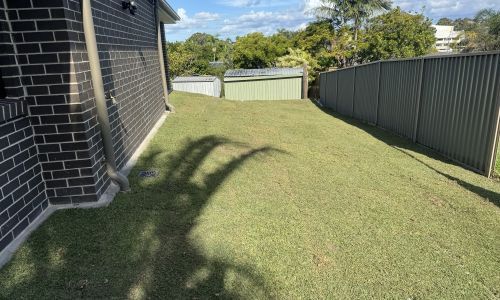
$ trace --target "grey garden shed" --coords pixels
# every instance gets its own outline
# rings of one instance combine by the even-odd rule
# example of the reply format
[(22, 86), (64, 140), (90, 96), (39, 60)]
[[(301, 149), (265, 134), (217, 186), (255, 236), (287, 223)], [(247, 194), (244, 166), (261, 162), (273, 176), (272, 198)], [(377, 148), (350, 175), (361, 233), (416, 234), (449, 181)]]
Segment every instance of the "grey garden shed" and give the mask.
[(220, 97), (221, 91), (221, 83), (220, 79), (214, 76), (186, 76), (184, 77), (176, 77), (172, 82), (174, 91), (180, 91), (194, 93), (202, 94), (215, 97)]

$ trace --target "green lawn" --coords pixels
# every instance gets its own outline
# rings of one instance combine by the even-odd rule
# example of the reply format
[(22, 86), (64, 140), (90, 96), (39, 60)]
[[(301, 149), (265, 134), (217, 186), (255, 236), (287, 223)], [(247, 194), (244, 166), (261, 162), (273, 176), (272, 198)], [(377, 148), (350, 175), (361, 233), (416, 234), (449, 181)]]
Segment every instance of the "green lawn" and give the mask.
[[(498, 176), (500, 173), (500, 151), (498, 150), (497, 149), (496, 163), (496, 167), (495, 169)], [(500, 145), (499, 146), (500, 148)]]
[[(23, 245), (10, 264), (0, 270), (0, 298), (10, 299), (99, 298), (165, 299), (170, 298), (204, 299), (208, 298), (293, 299), (297, 298), (334, 299), (356, 298), (437, 299), (478, 298), (491, 299), (500, 297), (500, 183), (476, 174), (442, 160), (422, 148), (389, 133), (321, 110), (309, 101), (251, 102), (235, 102), (179, 93), (171, 96), (178, 113), (170, 115), (131, 174), (132, 193), (119, 195), (108, 208), (89, 210), (70, 210), (57, 212)], [(159, 170), (159, 178), (138, 179), (139, 170)]]

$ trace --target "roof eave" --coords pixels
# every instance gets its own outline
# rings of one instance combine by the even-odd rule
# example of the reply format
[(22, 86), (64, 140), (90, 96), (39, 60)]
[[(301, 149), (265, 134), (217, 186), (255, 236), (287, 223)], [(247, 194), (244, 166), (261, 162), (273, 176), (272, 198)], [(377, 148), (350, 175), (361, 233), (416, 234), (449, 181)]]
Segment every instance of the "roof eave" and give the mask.
[(159, 17), (161, 22), (165, 24), (175, 24), (176, 22), (180, 20), (180, 17), (170, 5), (164, 0), (159, 0)]

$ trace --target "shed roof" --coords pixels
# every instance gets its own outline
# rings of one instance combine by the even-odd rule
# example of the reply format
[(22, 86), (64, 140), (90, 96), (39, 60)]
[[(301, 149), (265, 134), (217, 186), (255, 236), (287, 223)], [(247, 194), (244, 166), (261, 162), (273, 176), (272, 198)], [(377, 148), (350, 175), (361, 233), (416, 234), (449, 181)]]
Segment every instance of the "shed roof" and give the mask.
[(247, 77), (268, 76), (273, 76), (288, 75), (286, 76), (294, 75), (301, 76), (303, 73), (303, 68), (266, 68), (262, 69), (238, 69), (226, 70), (224, 77)]
[(185, 82), (212, 82), (218, 79), (214, 76), (177, 76), (172, 82), (176, 83)]

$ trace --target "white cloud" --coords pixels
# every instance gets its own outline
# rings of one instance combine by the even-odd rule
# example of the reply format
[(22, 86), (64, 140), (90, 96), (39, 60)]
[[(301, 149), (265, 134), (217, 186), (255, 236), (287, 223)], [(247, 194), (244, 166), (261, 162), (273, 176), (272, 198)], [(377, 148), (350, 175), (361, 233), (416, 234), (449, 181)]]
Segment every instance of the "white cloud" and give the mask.
[(500, 0), (423, 0), (419, 1), (407, 0), (395, 0), (393, 6), (399, 6), (404, 10), (416, 12), (423, 12), (428, 18), (435, 19), (445, 17), (454, 18), (471, 16), (481, 9), (486, 8), (500, 9)]
[(280, 12), (281, 11), (251, 11), (238, 17), (224, 20), (224, 24), (219, 32), (222, 34), (232, 36), (243, 35), (250, 32), (261, 32), (267, 35), (275, 33), (278, 29), (283, 28), (290, 30), (296, 30), (304, 27), (307, 22), (312, 18), (308, 15), (304, 14), (304, 7), (297, 7), (297, 9)]
[(204, 12), (199, 12), (194, 15), (194, 19), (200, 21), (213, 21), (219, 19), (220, 15), (216, 13)]
[(257, 6), (261, 4), (261, 0), (222, 0), (217, 2), (219, 3), (219, 4), (232, 7), (252, 7)]
[[(295, 5), (294, 1), (286, 0), (218, 0), (216, 3), (223, 6), (238, 8), (250, 8), (254, 9), (259, 8), (269, 8), (267, 9), (281, 7), (286, 8)], [(299, 0), (302, 1), (304, 0)]]
[(303, 6), (302, 10), (306, 13), (309, 14), (315, 8), (321, 6), (321, 0), (304, 0), (302, 4)]
[(193, 15), (192, 17), (188, 15), (186, 10), (183, 8), (178, 8), (177, 12), (181, 20), (174, 24), (166, 26), (166, 32), (168, 33), (184, 31), (189, 33), (192, 32), (202, 31), (208, 27), (210, 23), (219, 20), (220, 18), (219, 14), (215, 13), (207, 12), (199, 12)]

